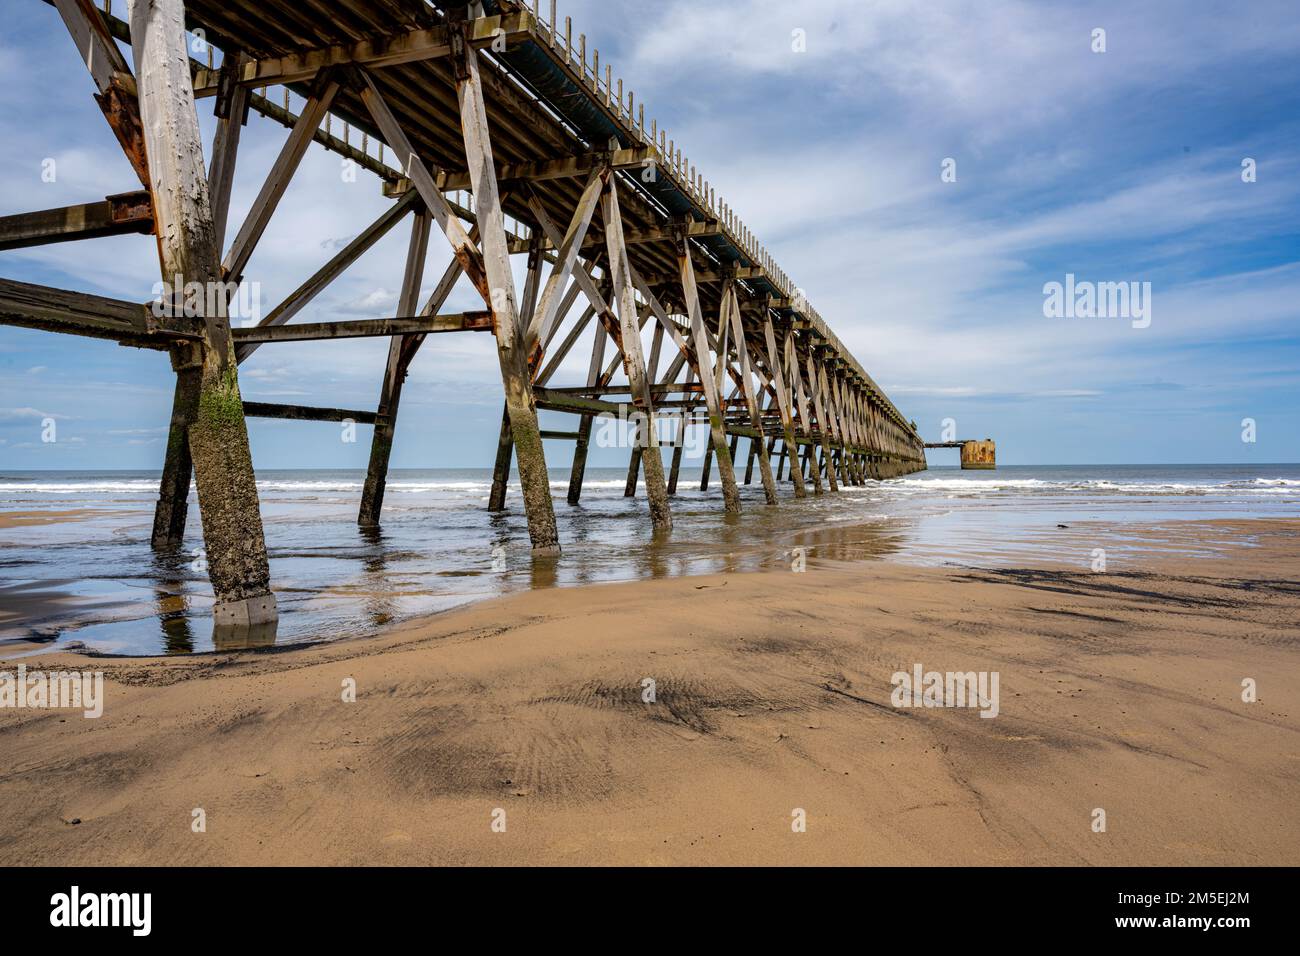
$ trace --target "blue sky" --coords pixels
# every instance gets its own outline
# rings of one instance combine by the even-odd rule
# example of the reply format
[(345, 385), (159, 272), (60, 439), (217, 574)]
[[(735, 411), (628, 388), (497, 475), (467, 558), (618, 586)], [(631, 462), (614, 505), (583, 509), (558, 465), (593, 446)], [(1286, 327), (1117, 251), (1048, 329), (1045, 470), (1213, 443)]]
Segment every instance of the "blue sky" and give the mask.
[[(952, 417), (960, 437), (996, 437), (1002, 463), (1300, 461), (1300, 21), (1293, 2), (1177, 3), (858, 2), (854, 0), (667, 2), (561, 0), (566, 13), (770, 250), (846, 344), (930, 441)], [(0, 462), (6, 468), (157, 468), (160, 463), (173, 382), (165, 355), (0, 326)], [(9, 0), (0, 48), (0, 214), (89, 201), (132, 189), (135, 180), (91, 97), (91, 82), (53, 9), (37, 0)], [(500, 419), (501, 385), (488, 338), (459, 334), (429, 340), (408, 378), (393, 460), (395, 468), (490, 465)], [(372, 176), (344, 183), (337, 157), (313, 146), (248, 269), (266, 312), (386, 207)], [(362, 408), (375, 405), (386, 346), (378, 341), (265, 346), (240, 371), (247, 399)], [(159, 275), (150, 237), (122, 237), (0, 253), (0, 276), (145, 301)], [(393, 314), (407, 240), (400, 226), (296, 321)], [(364, 467), (369, 429), (355, 445), (340, 442), (338, 425), (254, 421), (250, 428), (258, 467)], [(1043, 286), (1069, 273), (1083, 281), (1152, 283), (1151, 326), (1137, 329), (1126, 318), (1045, 318)], [(231, 217), (233, 234), (285, 137), (284, 129), (254, 115), (244, 135)], [(435, 235), (425, 277), (430, 286), (451, 257)], [(624, 464), (627, 451), (595, 450), (594, 464)], [(56, 418), (59, 442), (40, 442), (41, 419)], [(447, 308), (476, 307), (472, 292), (460, 287)], [(1243, 418), (1257, 421), (1257, 442), (1241, 441)], [(570, 446), (556, 442), (549, 463), (566, 465)], [(956, 182), (941, 182), (941, 163), (956, 160)], [(1257, 163), (1257, 182), (1242, 182), (1241, 162)], [(56, 161), (57, 181), (42, 182), (42, 162)], [(1095, 28), (1106, 30), (1106, 52), (1092, 52)], [(796, 29), (807, 38), (804, 53), (792, 49)], [(201, 121), (210, 135), (210, 106), (200, 103)]]

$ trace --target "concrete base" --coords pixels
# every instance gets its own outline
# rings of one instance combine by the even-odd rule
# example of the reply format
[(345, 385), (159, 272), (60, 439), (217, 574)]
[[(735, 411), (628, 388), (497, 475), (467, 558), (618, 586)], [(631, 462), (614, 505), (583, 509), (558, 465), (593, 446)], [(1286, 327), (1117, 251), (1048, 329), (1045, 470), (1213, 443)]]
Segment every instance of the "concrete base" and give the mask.
[(217, 603), (214, 608), (214, 624), (219, 627), (246, 627), (273, 623), (278, 620), (277, 602), (273, 594), (270, 593), (237, 601)]
[(212, 638), (215, 649), (222, 652), (252, 650), (274, 646), (277, 635), (277, 622), (245, 626), (220, 626), (214, 627)]

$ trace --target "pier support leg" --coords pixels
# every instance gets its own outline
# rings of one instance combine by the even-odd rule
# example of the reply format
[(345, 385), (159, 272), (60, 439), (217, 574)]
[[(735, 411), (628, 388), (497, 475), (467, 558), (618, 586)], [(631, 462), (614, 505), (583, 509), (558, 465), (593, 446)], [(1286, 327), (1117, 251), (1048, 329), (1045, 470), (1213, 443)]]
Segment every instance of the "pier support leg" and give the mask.
[[(619, 319), (624, 370), (629, 382), (632, 402), (640, 414), (638, 444), (633, 457), (633, 469), (639, 464), (644, 470), (645, 485), (653, 526), (656, 532), (668, 532), (673, 527), (662, 458), (659, 448), (653, 403), (641, 339), (641, 325), (627, 256), (615, 177), (611, 172), (602, 201), (603, 223), (608, 252), (613, 290)], [(634, 492), (636, 472), (631, 470), (629, 482)]]
[[(770, 311), (764, 311), (764, 341), (767, 351), (767, 363), (770, 370), (776, 397), (778, 413), (782, 424), (782, 449), (777, 480), (781, 480), (787, 455), (796, 451), (793, 417), (793, 397), (787, 385), (781, 354), (778, 349)], [(800, 469), (792, 464), (791, 477), (796, 498), (806, 497), (806, 489)]]
[[(404, 336), (394, 336), (390, 339), (389, 352), (377, 411), (378, 416), (373, 432), (370, 457), (358, 515), (358, 526), (371, 528), (379, 526), (401, 393), (408, 367)], [(417, 215), (414, 219), (398, 304), (398, 315), (412, 315), (416, 312), (433, 218), (426, 212)]]
[[(674, 445), (671, 460), (668, 484), (668, 495), (676, 495), (681, 463), (683, 459), (688, 416), (694, 412), (691, 408), (684, 406), (679, 410), (674, 436)], [(694, 368), (688, 368), (685, 382), (688, 386), (694, 382)]]
[[(815, 494), (822, 495), (822, 487), (820, 477), (815, 470), (809, 467), (811, 447), (812, 429), (809, 405), (801, 371), (799, 365), (795, 340), (795, 332), (792, 328), (787, 330), (783, 347), (786, 371), (793, 386), (794, 406), (799, 413), (800, 426), (809, 440), (809, 444), (804, 446), (803, 463), (800, 473), (805, 474), (813, 481)], [(793, 420), (786, 437), (793, 447), (792, 455), (797, 453), (798, 446), (794, 444)]]
[[(578, 430), (578, 437), (576, 441), (567, 500), (570, 505), (579, 504), (585, 473), (585, 468), (594, 416), (590, 415), (582, 415)], [(597, 323), (590, 362), (587, 385), (594, 388), (600, 380), (604, 361), (604, 350), (608, 336), (603, 327)]]
[(579, 505), (585, 474), (585, 468), (594, 415), (584, 415), (581, 419), (578, 431), (579, 436), (576, 442), (567, 497), (568, 505)]
[[(732, 456), (728, 453), (724, 421), (719, 389), (712, 369), (707, 367), (710, 351), (697, 289), (688, 238), (682, 237), (678, 254), (684, 297), (691, 324), (691, 338), (697, 361), (710, 423), (711, 435), (711, 453), (717, 455), (726, 511), (730, 513), (739, 513), (741, 509), (739, 493), (732, 464)], [(712, 454), (706, 453), (700, 490), (706, 490)], [(725, 362), (725, 356), (719, 356), (719, 362)]]
[(821, 464), (824, 469), (829, 490), (833, 493), (838, 491), (835, 463), (832, 457), (832, 443), (834, 439), (831, 433), (832, 424), (827, 414), (823, 398), (823, 384), (817, 370), (817, 362), (811, 351), (806, 360), (806, 367), (809, 391), (812, 393), (821, 445), (822, 459)]
[(186, 346), (172, 351), (172, 362), (176, 377), (172, 414), (158, 501), (156, 505), (151, 542), (154, 549), (169, 549), (180, 545), (183, 539), (187, 518), (189, 493), (192, 481), (193, 465), (189, 445), (189, 428), (197, 412), (202, 363), (200, 354), (194, 347)]
[(464, 142), (476, 207), (487, 285), (485, 300), (492, 309), (507, 408), (532, 545), (534, 553), (558, 553), (560, 549), (548, 473), (532, 390), (529, 352), (515, 306), (515, 290), (493, 156), (477, 53), (466, 37), (458, 55), (453, 57)]
[(676, 494), (680, 470), (684, 449), (681, 443), (681, 438), (678, 438), (678, 443), (674, 447), (671, 459), (668, 486), (668, 492), (671, 496)]
[(487, 507), (489, 511), (505, 511), (508, 483), (514, 448), (508, 407), (503, 407), (502, 421), (499, 433), (498, 446), (494, 464), (492, 483)]
[(750, 484), (754, 459), (758, 457), (760, 474), (767, 504), (772, 507), (778, 504), (776, 485), (770, 460), (764, 450), (763, 419), (755, 389), (748, 341), (745, 336), (741, 310), (734, 284), (729, 284), (727, 290), (729, 303), (728, 314), (737, 352), (742, 389), (742, 397), (745, 402), (751, 424), (758, 432), (759, 436), (750, 440), (750, 452), (745, 481)]
[[(165, 284), (198, 282), (205, 291), (220, 289), (222, 294), (203, 295), (204, 339), (199, 347), (197, 403), (188, 431), (190, 452), (194, 467), (210, 577), (216, 597), (214, 617), (218, 625), (266, 624), (277, 618), (276, 601), (269, 588), (270, 575), (231, 333), (226, 312), (225, 290), (204, 167), (202, 143), (192, 93), (181, 0), (136, 0), (130, 11), (137, 88), (159, 238), (158, 247)], [(185, 300), (184, 289), (171, 289), (173, 305)]]
[[(531, 329), (525, 338), (530, 350), (530, 368), (535, 375), (543, 353), (545, 343), (541, 342), (540, 335), (532, 334), (531, 325), (537, 304), (542, 256), (542, 235), (535, 232), (530, 243), (526, 281), (519, 316), (522, 325)], [(487, 509), (491, 511), (505, 511), (507, 490), (514, 447), (508, 405), (504, 408)], [(548, 295), (553, 289), (548, 284)]]
[(637, 444), (632, 450), (626, 481), (624, 495), (626, 497), (635, 497), (643, 454), (643, 449)]

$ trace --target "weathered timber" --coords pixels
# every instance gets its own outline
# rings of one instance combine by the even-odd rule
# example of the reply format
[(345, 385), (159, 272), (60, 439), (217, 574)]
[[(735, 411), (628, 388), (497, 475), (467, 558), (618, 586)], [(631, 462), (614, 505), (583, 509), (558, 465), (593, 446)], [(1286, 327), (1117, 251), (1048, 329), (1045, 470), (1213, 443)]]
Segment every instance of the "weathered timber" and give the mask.
[(255, 200), (222, 264), (224, 277), (237, 282), (242, 280), (244, 270), (314, 136), (340, 88), (339, 79), (326, 76), (321, 79), (293, 128)]
[[(749, 347), (744, 330), (740, 307), (733, 284), (729, 289), (729, 298), (724, 301), (724, 309), (729, 319), (737, 350), (742, 392), (752, 425), (761, 435), (764, 428), (763, 418), (754, 392)], [(769, 458), (765, 453), (758, 454), (760, 475), (762, 480), (766, 502), (770, 507), (778, 504), (776, 484)], [(761, 451), (762, 439), (751, 441), (751, 453), (746, 475), (746, 485), (750, 480), (753, 459), (757, 451)]]
[(134, 77), (103, 16), (90, 0), (52, 0), (91, 74), (97, 89), (95, 98), (142, 184), (147, 190), (151, 184), (146, 153), (146, 145)]
[[(507, 489), (513, 450), (513, 435), (510, 423), (509, 408), (503, 404), (502, 423), (499, 431), (497, 451), (488, 503), (488, 511), (500, 511), (505, 509)], [(521, 324), (530, 327), (536, 309), (542, 261), (542, 237), (535, 233), (530, 240), (527, 267), (527, 275), (519, 317)], [(541, 358), (540, 341), (534, 350), (530, 341), (529, 368), (534, 370)]]
[[(181, 409), (194, 408), (187, 434), (196, 478), (209, 572), (217, 602), (213, 612), (217, 625), (256, 625), (277, 619), (276, 602), (270, 590), (270, 576), (233, 346), (223, 300), (217, 300), (217, 314), (204, 314), (204, 340), (195, 347), (200, 374), (193, 376), (192, 393), (182, 396)], [(223, 281), (208, 195), (200, 134), (191, 91), (181, 0), (136, 0), (131, 9), (131, 26), (140, 110), (148, 162), (149, 184), (158, 225), (160, 262), (164, 283), (178, 277), (206, 289)]]
[[(637, 444), (639, 449), (649, 450), (641, 455), (653, 526), (659, 532), (671, 531), (672, 522), (662, 458), (659, 450), (653, 403), (643, 353), (635, 297), (623, 238), (616, 177), (610, 173), (602, 201), (603, 222), (611, 268), (611, 274), (622, 334), (622, 350), (625, 372), (629, 381), (633, 402), (639, 415)], [(635, 489), (635, 472), (631, 482)]]
[(220, 249), (224, 247), (237, 156), (243, 127), (247, 120), (251, 91), (234, 83), (234, 73), (245, 60), (243, 54), (233, 54), (223, 59), (223, 95), (218, 103), (218, 120), (208, 181), (216, 246)]
[[(781, 354), (778, 349), (770, 311), (764, 308), (763, 313), (764, 343), (766, 347), (766, 359), (775, 389), (778, 411), (783, 433), (783, 445), (777, 478), (780, 482), (788, 450), (795, 444), (795, 433), (791, 395), (787, 389)], [(796, 498), (806, 497), (806, 487), (799, 468), (791, 468), (791, 477)]]
[(0, 324), (107, 339), (132, 347), (164, 349), (185, 341), (200, 341), (203, 335), (203, 322), (186, 316), (171, 317), (149, 305), (0, 278)]
[(547, 469), (532, 390), (527, 347), (517, 318), (511, 269), (478, 62), (480, 55), (467, 45), (453, 57), (465, 149), (473, 184), (488, 292), (485, 299), (493, 312), (497, 349), (532, 547), (535, 553), (558, 553), (560, 548)]
[[(694, 350), (701, 363), (698, 373), (704, 386), (705, 401), (710, 423), (712, 446), (723, 486), (725, 510), (731, 513), (739, 513), (741, 509), (739, 493), (735, 478), (732, 460), (727, 448), (725, 427), (719, 394), (720, 389), (712, 369), (703, 365), (703, 358), (710, 354), (692, 261), (689, 240), (683, 237), (678, 255), (681, 284), (690, 320)], [(701, 490), (706, 490), (711, 458), (706, 453)], [(725, 361), (725, 356), (719, 355), (719, 362)]]
[(492, 313), (482, 310), (429, 316), (413, 316), (367, 320), (348, 320), (275, 326), (261, 326), (232, 329), (234, 341), (238, 344), (294, 342), (371, 337), (398, 337), (468, 331), (492, 332)]
[[(253, 60), (241, 64), (236, 77), (238, 83), (247, 87), (297, 83), (315, 77), (319, 72), (334, 67), (352, 65), (377, 69), (448, 56), (452, 53), (451, 31), (446, 27), (414, 30), (382, 38), (301, 51), (290, 55)], [(528, 35), (531, 16), (525, 11), (517, 14), (476, 18), (469, 27), (468, 42), (476, 49), (503, 42), (510, 43)], [(199, 70), (194, 80), (195, 97), (216, 96), (220, 78), (215, 70)]]
[[(594, 415), (586, 412), (580, 420), (578, 440), (575, 447), (567, 498), (569, 504), (575, 506), (579, 504), (585, 472), (585, 467)], [(589, 387), (596, 387), (600, 381), (605, 345), (607, 338), (602, 329), (598, 327), (595, 334), (589, 368), (587, 383)]]
[[(409, 193), (398, 200), (382, 215), (353, 239), (320, 269), (259, 322), (258, 328), (280, 326), (288, 322), (355, 261), (391, 230), (418, 202), (418, 193)], [(259, 343), (251, 339), (240, 343), (236, 353), (241, 364), (255, 352)]]
[(350, 422), (366, 425), (375, 425), (381, 417), (375, 412), (324, 407), (245, 401), (243, 404), (244, 414), (249, 417), (301, 421), (330, 422)]
[(822, 455), (822, 464), (825, 468), (828, 487), (831, 492), (838, 492), (838, 483), (831, 460), (833, 439), (830, 430), (830, 422), (824, 406), (822, 384), (817, 371), (816, 357), (810, 352), (806, 359), (806, 368), (809, 390), (812, 394)]
[(0, 251), (59, 242), (88, 239), (114, 235), (149, 234), (155, 229), (152, 204), (148, 193), (141, 191), (108, 197), (104, 201), (0, 217)]
[[(359, 511), (358, 524), (363, 527), (374, 527), (378, 525), (383, 502), (397, 412), (406, 371), (401, 362), (402, 338), (395, 334), (390, 343), (385, 376), (382, 384), (366, 479)], [(422, 211), (413, 221), (398, 307), (401, 312), (412, 312), (417, 305), (433, 218)], [(291, 330), (294, 326), (284, 326), (276, 331)], [(415, 328), (412, 332), (427, 332), (431, 330)], [(459, 317), (463, 324), (464, 315)]]

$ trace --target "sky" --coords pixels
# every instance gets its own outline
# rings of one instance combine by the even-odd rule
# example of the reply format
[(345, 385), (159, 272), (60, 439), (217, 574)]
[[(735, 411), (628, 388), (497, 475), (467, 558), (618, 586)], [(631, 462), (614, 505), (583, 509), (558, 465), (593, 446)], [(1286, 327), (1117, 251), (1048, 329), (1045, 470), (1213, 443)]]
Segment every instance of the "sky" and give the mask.
[[(725, 199), (927, 441), (940, 440), (948, 419), (957, 438), (995, 438), (1001, 464), (1300, 462), (1300, 18), (1293, 2), (1086, 2), (779, 0), (664, 1), (560, 0), (566, 14)], [(165, 353), (0, 326), (0, 467), (7, 469), (160, 468), (174, 380)], [(36, 0), (7, 0), (0, 44), (0, 215), (86, 202), (140, 188), (92, 98), (92, 83), (54, 9)], [(411, 369), (399, 418), (392, 467), (474, 467), (492, 464), (503, 395), (494, 349), (487, 335), (431, 337)], [(377, 180), (365, 172), (346, 182), (337, 156), (312, 146), (248, 268), (264, 314), (387, 208)], [(371, 409), (377, 400), (387, 343), (379, 339), (263, 346), (239, 371), (246, 400)], [(0, 277), (146, 302), (160, 276), (152, 238), (128, 236), (0, 252)], [(408, 236), (401, 225), (299, 316), (298, 322), (394, 315)], [(370, 429), (344, 443), (338, 424), (249, 421), (257, 467), (365, 467)], [(1077, 283), (1136, 283), (1150, 309), (1144, 318), (1046, 315), (1046, 287)], [(231, 211), (233, 236), (288, 131), (255, 115), (244, 132)], [(431, 288), (452, 256), (435, 234), (424, 279)], [(593, 465), (624, 465), (627, 450), (593, 449)], [(586, 355), (567, 363), (555, 383), (578, 383)], [(445, 310), (482, 307), (462, 284)], [(548, 463), (566, 466), (571, 445), (549, 442)], [(200, 124), (211, 142), (211, 101), (199, 101)], [(543, 428), (573, 428), (573, 419), (545, 416)], [(57, 442), (40, 440), (47, 419), (56, 421)]]

